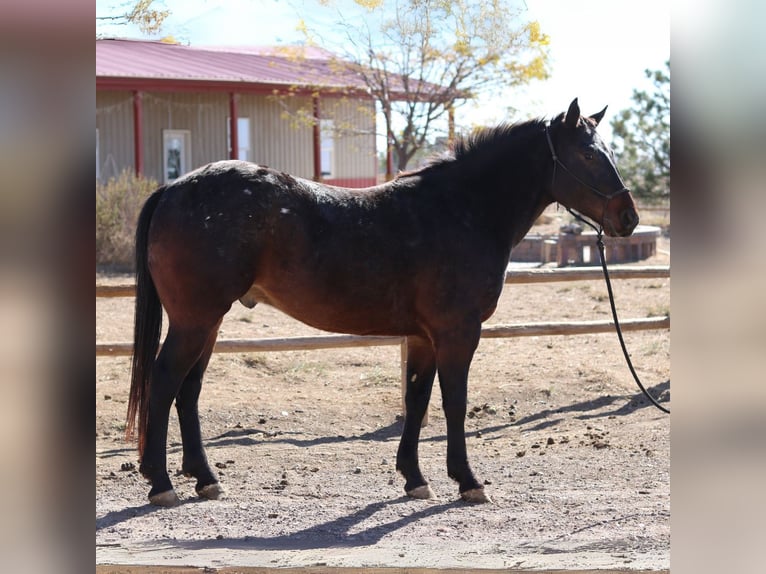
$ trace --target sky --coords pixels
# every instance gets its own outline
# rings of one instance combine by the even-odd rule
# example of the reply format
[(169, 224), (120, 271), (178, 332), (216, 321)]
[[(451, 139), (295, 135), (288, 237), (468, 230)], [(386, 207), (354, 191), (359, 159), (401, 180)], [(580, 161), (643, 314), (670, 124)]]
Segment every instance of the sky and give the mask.
[[(630, 107), (633, 90), (650, 88), (643, 70), (663, 68), (670, 55), (670, 0), (619, 1), (611, 0), (509, 0), (514, 6), (527, 7), (523, 17), (539, 21), (542, 31), (550, 37), (550, 57), (551, 77), (499, 97), (475, 101), (460, 108), (455, 115), (458, 125), (494, 124), (507, 119), (517, 120), (554, 115), (565, 110), (573, 98), (578, 97), (582, 112), (590, 115), (609, 105), (606, 118), (599, 130), (606, 141), (610, 139), (609, 118), (619, 110)], [(159, 4), (172, 12), (160, 35), (171, 35), (179, 41), (197, 46), (212, 45), (238, 46), (300, 43), (305, 38), (296, 28), (301, 19), (331, 40), (333, 23), (340, 9), (346, 17), (365, 18), (364, 12), (350, 0), (331, 0), (331, 6), (322, 6), (318, 0), (159, 0)], [(134, 27), (97, 25), (97, 33), (122, 37), (141, 38), (141, 33)], [(128, 0), (96, 0), (97, 15), (117, 14)], [(508, 107), (519, 110), (517, 117), (507, 118)]]

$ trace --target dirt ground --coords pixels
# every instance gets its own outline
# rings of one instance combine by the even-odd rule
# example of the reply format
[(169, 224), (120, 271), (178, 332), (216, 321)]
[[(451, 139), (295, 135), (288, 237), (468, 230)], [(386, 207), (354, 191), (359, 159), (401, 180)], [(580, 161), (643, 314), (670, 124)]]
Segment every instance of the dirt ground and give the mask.
[[(208, 458), (215, 466), (227, 495), (219, 501), (199, 501), (191, 478), (173, 477), (182, 505), (164, 510), (147, 505), (148, 483), (139, 475), (136, 449), (123, 438), (129, 379), (129, 358), (96, 359), (96, 564), (183, 565), (214, 569), (234, 566), (289, 567), (429, 567), (452, 568), (668, 570), (670, 547), (669, 445), (670, 418), (642, 399), (622, 358), (615, 333), (606, 334), (482, 340), (473, 362), (469, 382), (468, 453), (474, 470), (495, 502), (474, 506), (459, 500), (457, 485), (446, 476), (446, 428), (437, 384), (420, 444), (420, 463), (438, 498), (432, 502), (405, 498), (402, 478), (395, 470), (395, 455), (401, 430), (400, 357), (397, 346), (301, 352), (215, 355), (207, 372), (200, 408)], [(610, 318), (603, 281), (507, 286), (489, 324)], [(655, 396), (669, 401), (670, 332), (648, 330), (624, 335), (639, 374)], [(249, 310), (236, 303), (221, 327), (220, 339), (305, 335), (317, 332), (263, 305)], [(618, 308), (622, 319), (664, 315), (670, 312), (669, 279), (614, 280)], [(96, 338), (99, 343), (131, 340), (133, 299), (97, 299)], [(181, 464), (180, 437), (173, 409), (168, 456), (171, 478)], [(669, 264), (669, 238), (660, 239), (658, 255), (639, 264)], [(131, 276), (96, 276), (99, 283), (126, 283)]]

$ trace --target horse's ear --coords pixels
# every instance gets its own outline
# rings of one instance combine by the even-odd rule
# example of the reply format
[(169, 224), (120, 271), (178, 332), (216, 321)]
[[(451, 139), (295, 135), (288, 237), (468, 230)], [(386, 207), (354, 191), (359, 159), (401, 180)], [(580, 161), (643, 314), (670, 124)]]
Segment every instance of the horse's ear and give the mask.
[(601, 111), (589, 117), (596, 123), (594, 124), (598, 125), (603, 118), (608, 106), (605, 106)]
[(570, 105), (565, 118), (564, 122), (567, 127), (574, 128), (576, 127), (579, 121), (580, 115), (580, 110), (577, 97), (575, 98)]

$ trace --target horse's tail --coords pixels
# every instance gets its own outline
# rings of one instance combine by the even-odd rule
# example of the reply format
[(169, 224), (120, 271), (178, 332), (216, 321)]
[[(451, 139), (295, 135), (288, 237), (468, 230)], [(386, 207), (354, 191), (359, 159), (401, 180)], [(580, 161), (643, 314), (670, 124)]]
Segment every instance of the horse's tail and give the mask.
[(165, 188), (160, 186), (145, 202), (138, 219), (135, 240), (136, 286), (134, 329), (134, 341), (132, 362), (131, 381), (126, 424), (126, 439), (131, 440), (135, 437), (136, 423), (138, 431), (138, 446), (139, 456), (143, 456), (148, 418), (148, 406), (151, 371), (158, 352), (162, 321), (162, 307), (148, 267), (148, 233), (153, 214)]

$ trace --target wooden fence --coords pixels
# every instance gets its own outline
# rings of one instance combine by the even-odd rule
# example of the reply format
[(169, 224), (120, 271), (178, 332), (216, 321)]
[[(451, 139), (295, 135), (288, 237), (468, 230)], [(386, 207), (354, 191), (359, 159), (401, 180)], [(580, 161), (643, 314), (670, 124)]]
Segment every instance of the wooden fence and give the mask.
[[(338, 335), (329, 335), (257, 339), (230, 339), (217, 341), (213, 352), (220, 353), (238, 353), (315, 350), (338, 348), (399, 345), (401, 352), (401, 391), (403, 400), (406, 389), (406, 370), (407, 352), (405, 337)], [(533, 336), (588, 334), (614, 331), (613, 321), (569, 321), (490, 325), (482, 328), (481, 338), (499, 338)], [(568, 281), (598, 280), (603, 278), (601, 269), (597, 268), (572, 268), (518, 270), (507, 272), (505, 284), (527, 284)], [(617, 279), (670, 278), (670, 266), (616, 266), (610, 270), (610, 278)], [(669, 316), (648, 317), (620, 320), (623, 331), (667, 329), (671, 326)], [(133, 343), (128, 342), (96, 343), (96, 356), (131, 356)], [(96, 285), (96, 297), (135, 297), (135, 285)], [(422, 425), (428, 424), (427, 412)]]
[[(237, 353), (314, 350), (336, 348), (400, 345), (402, 349), (402, 373), (406, 359), (405, 337), (338, 335), (329, 335), (259, 339), (231, 339), (218, 341), (213, 350), (217, 353)], [(482, 338), (496, 338), (530, 336), (587, 334), (608, 332), (614, 329), (613, 321), (572, 321), (568, 322), (546, 322), (487, 326), (482, 329)], [(504, 281), (508, 284), (515, 284), (591, 280), (602, 279), (602, 271), (596, 268), (565, 268), (561, 269), (538, 269), (508, 272)], [(669, 278), (670, 266), (624, 266), (611, 268), (610, 275), (613, 279)], [(665, 316), (636, 319), (627, 319), (620, 322), (624, 331), (666, 329), (670, 327), (670, 318)], [(128, 342), (96, 343), (96, 356), (128, 356), (132, 354), (132, 343)], [(130, 297), (135, 295), (135, 285), (96, 285), (96, 297)]]

